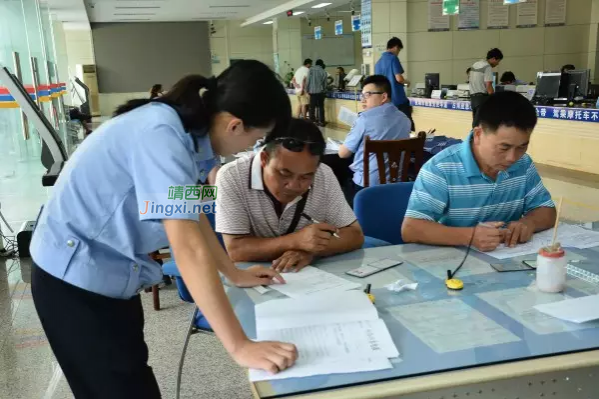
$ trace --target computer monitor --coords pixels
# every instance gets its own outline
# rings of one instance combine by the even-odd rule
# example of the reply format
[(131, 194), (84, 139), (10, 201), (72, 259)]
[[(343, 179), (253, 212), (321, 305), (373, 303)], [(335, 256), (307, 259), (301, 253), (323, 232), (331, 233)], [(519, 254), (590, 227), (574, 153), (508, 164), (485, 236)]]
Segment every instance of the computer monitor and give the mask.
[(438, 73), (426, 73), (425, 76), (425, 96), (429, 98), (430, 98), (433, 90), (439, 90), (440, 88), (440, 74)]
[(535, 94), (535, 98), (542, 99), (552, 100), (558, 97), (560, 88), (561, 76), (561, 72), (538, 72), (537, 75), (537, 82)]
[(571, 70), (564, 73), (562, 77), (562, 82), (560, 86), (560, 97), (570, 99), (568, 100), (578, 97), (586, 98), (589, 92), (590, 70), (586, 69), (584, 70)]

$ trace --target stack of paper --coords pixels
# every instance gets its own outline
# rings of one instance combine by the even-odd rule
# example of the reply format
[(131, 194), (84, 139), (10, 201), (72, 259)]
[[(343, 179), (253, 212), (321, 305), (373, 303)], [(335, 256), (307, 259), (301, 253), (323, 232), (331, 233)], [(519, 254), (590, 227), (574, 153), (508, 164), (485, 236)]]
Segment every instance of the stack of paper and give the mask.
[(327, 138), (326, 149), (325, 153), (330, 154), (334, 154), (338, 153), (340, 146), (343, 143), (337, 140), (330, 138)]
[(594, 295), (590, 296), (582, 297), (571, 299), (567, 299), (562, 301), (537, 305), (533, 307), (541, 312), (556, 318), (567, 321), (577, 323), (583, 323), (599, 319), (599, 295)]
[(344, 291), (360, 288), (362, 286), (358, 283), (354, 283), (330, 273), (321, 270), (312, 266), (307, 266), (299, 272), (281, 273), (287, 284), (274, 284), (269, 287), (280, 292), (292, 298), (297, 298), (323, 292)]
[(317, 375), (370, 371), (393, 368), (388, 358), (395, 358), (400, 355), (383, 320), (379, 319), (376, 309), (363, 291), (348, 291), (325, 295), (320, 294), (298, 299), (289, 299), (273, 300), (255, 306), (257, 337), (259, 341), (281, 341), (295, 344), (298, 350), (299, 356), (294, 366), (274, 375), (261, 370), (250, 369), (250, 381), (256, 381), (302, 377)]
[(358, 114), (345, 107), (341, 107), (338, 116), (339, 121), (349, 126), (353, 126), (358, 117)]

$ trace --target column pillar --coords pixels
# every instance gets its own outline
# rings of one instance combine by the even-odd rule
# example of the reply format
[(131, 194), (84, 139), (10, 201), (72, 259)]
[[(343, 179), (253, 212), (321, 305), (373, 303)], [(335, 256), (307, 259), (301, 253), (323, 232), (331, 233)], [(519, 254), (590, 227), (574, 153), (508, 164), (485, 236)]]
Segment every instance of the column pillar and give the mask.
[(587, 68), (591, 69), (591, 81), (595, 84), (599, 84), (599, 0), (592, 0), (591, 19), (591, 23), (589, 29), (589, 48)]
[(374, 66), (379, 59), (382, 53), (386, 51), (386, 46), (387, 42), (390, 38), (395, 36), (401, 39), (405, 48), (400, 54), (400, 59), (405, 70), (408, 72), (408, 51), (409, 47), (407, 34), (408, 30), (408, 0), (372, 0), (372, 49), (363, 49), (363, 62), (370, 65), (370, 73), (374, 75)]
[(291, 69), (296, 70), (303, 63), (301, 40), (301, 18), (278, 18), (278, 27), (277, 36), (278, 50), (281, 74), (284, 75), (291, 71)]
[(274, 65), (274, 69), (277, 74), (281, 74), (280, 69), (279, 48), (278, 41), (279, 23), (279, 19), (277, 18), (273, 18), (272, 30), (273, 48)]

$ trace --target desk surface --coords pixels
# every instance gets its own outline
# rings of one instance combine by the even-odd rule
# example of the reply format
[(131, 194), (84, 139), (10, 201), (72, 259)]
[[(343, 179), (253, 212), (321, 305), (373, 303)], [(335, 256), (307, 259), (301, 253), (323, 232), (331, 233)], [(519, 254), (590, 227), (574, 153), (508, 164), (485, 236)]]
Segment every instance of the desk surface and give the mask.
[[(531, 307), (535, 304), (555, 301), (566, 296), (577, 297), (599, 293), (599, 286), (568, 276), (568, 287), (563, 294), (543, 294), (534, 289), (535, 272), (526, 271), (497, 273), (489, 264), (519, 262), (524, 259), (534, 259), (535, 255), (500, 261), (476, 251), (471, 251), (468, 261), (457, 275), (465, 284), (464, 291), (450, 292), (444, 286), (443, 273), (446, 268), (455, 268), (454, 259), (423, 267), (410, 258), (434, 258), (439, 256), (439, 248), (409, 244), (361, 250), (321, 260), (316, 265), (325, 270), (363, 284), (371, 283), (380, 317), (385, 321), (400, 353), (400, 358), (392, 360), (393, 369), (371, 372), (319, 376), (258, 383), (254, 387), (262, 399), (324, 391), (332, 389), (434, 374), (503, 363), (599, 349), (599, 321), (578, 325), (544, 317)], [(254, 304), (285, 296), (274, 291), (261, 295), (252, 289), (228, 288), (228, 294), (236, 313), (249, 337), (256, 338)], [(364, 257), (402, 259), (403, 264), (365, 279), (350, 277), (343, 273), (358, 266)], [(575, 266), (595, 273), (599, 272), (599, 248), (582, 250), (569, 249), (568, 253), (576, 260)], [(385, 284), (404, 278), (419, 283), (417, 290), (412, 292), (393, 293), (384, 288)], [(438, 329), (422, 329), (428, 323), (436, 324)], [(445, 248), (451, 250), (463, 253), (464, 249)], [(445, 324), (438, 324), (439, 319), (446, 320)], [(517, 310), (524, 304), (525, 311)]]

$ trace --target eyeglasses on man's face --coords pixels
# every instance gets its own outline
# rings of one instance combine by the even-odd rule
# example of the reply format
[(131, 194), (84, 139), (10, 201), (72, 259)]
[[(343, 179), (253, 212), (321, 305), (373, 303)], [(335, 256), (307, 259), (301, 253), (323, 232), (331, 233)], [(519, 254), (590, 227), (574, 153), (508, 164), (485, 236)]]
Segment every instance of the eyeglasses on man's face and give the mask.
[(384, 94), (384, 92), (376, 91), (367, 91), (361, 93), (361, 98), (365, 100), (370, 98), (373, 95), (379, 95)]

